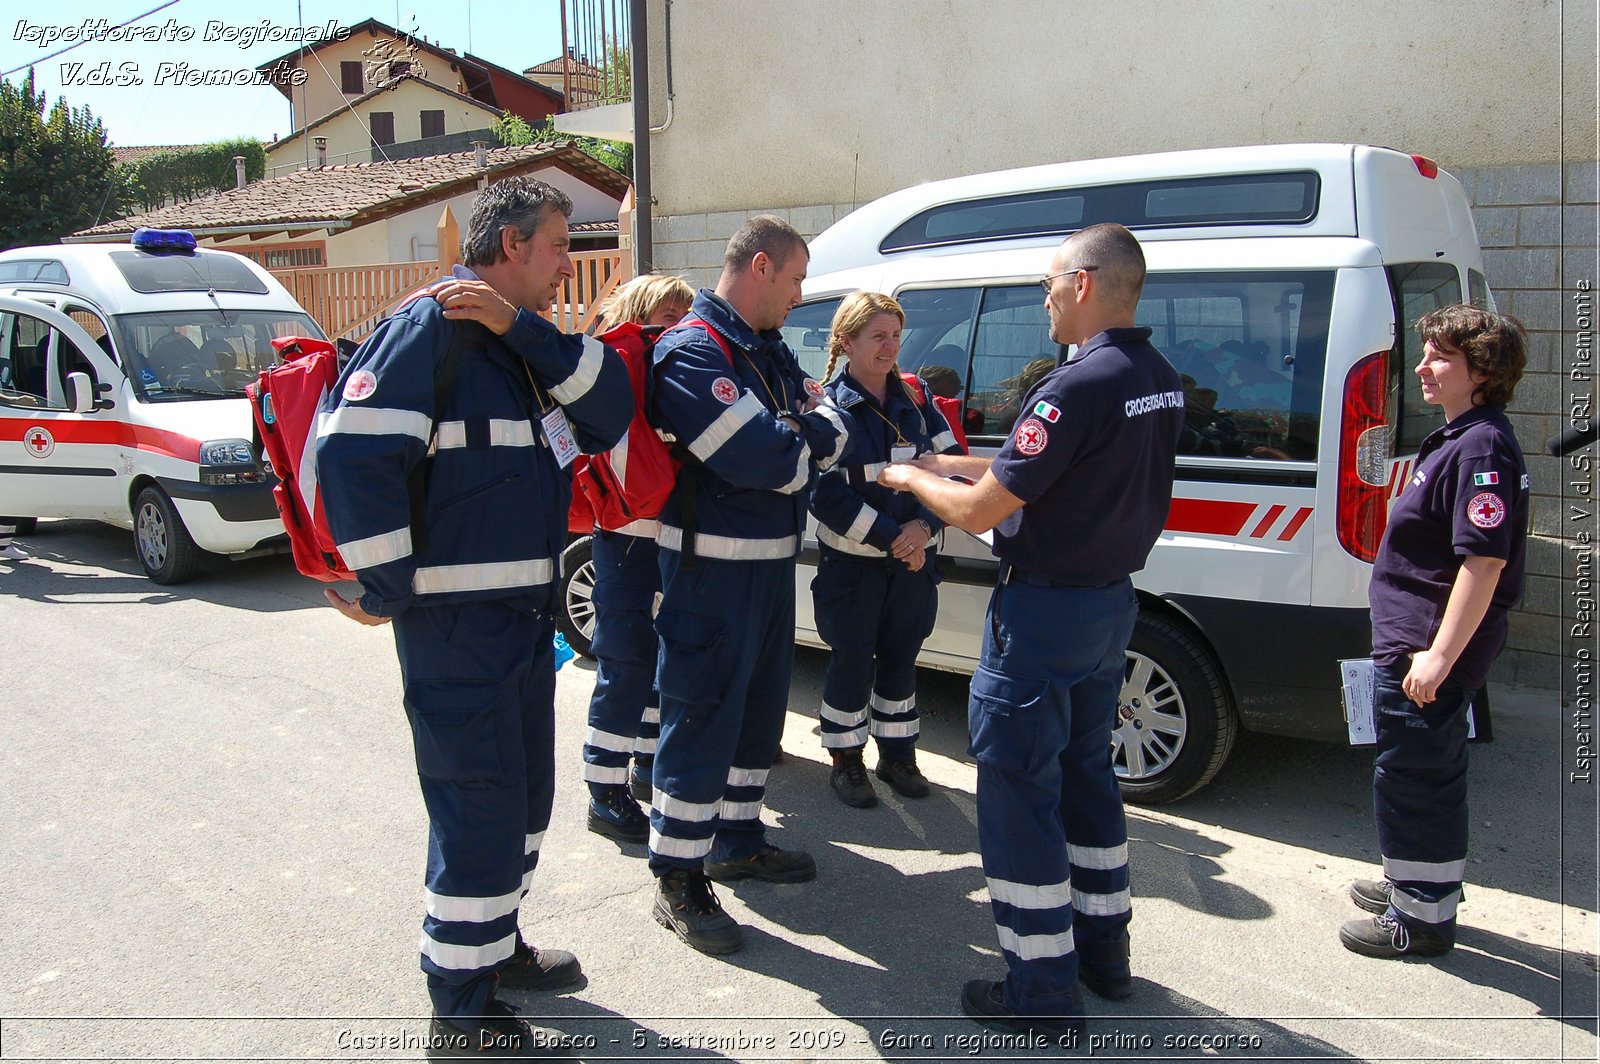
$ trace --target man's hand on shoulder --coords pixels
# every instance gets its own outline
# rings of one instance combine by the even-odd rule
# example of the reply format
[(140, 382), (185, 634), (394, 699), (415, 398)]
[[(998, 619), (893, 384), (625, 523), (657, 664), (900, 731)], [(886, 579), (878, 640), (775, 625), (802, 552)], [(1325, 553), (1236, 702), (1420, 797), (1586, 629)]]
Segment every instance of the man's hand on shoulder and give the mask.
[(391, 618), (372, 615), (365, 611), (357, 600), (346, 600), (335, 589), (325, 588), (324, 594), (327, 601), (346, 617), (366, 626), (379, 626), (390, 623)]
[(504, 336), (514, 325), (518, 309), (485, 282), (476, 280), (456, 279), (448, 282), (433, 294), (447, 319), (478, 321), (497, 335)]

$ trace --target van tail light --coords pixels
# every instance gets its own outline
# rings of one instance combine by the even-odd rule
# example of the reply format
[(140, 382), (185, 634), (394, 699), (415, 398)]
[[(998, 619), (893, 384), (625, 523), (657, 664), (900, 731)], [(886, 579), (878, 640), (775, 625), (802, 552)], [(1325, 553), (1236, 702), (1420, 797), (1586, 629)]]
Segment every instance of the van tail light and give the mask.
[(1418, 171), (1424, 178), (1435, 179), (1440, 171), (1438, 165), (1434, 160), (1419, 154), (1412, 154), (1411, 157)]
[(1339, 544), (1356, 559), (1367, 562), (1374, 561), (1386, 526), (1389, 491), (1389, 469), (1394, 431), (1388, 417), (1388, 377), (1389, 351), (1374, 353), (1358, 361), (1348, 373), (1343, 391), (1337, 485), (1336, 531)]

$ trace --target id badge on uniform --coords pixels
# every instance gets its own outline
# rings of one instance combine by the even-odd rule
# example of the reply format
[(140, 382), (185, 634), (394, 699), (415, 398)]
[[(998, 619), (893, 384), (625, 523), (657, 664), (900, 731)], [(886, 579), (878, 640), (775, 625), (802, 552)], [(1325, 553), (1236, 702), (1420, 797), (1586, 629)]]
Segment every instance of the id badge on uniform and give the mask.
[(916, 457), (917, 451), (915, 445), (891, 446), (890, 458), (892, 462), (898, 462), (909, 461)]
[(541, 418), (541, 423), (546, 440), (554, 453), (560, 467), (564, 469), (571, 465), (580, 452), (562, 408), (556, 405)]

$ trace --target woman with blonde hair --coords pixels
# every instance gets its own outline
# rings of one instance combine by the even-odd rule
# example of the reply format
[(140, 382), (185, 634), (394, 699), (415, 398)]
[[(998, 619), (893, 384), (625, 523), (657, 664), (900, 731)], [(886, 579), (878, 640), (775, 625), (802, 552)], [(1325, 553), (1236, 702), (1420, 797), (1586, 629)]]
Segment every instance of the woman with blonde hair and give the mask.
[[(655, 539), (660, 527), (654, 519), (640, 519), (612, 528), (596, 527), (592, 539), (595, 623), (592, 652), (599, 663), (583, 752), (583, 776), (590, 789), (588, 829), (617, 841), (643, 843), (648, 839), (649, 818), (637, 803), (650, 800), (653, 759), (659, 728), (658, 695), (653, 681), (658, 649), (651, 611), (661, 586)], [(665, 327), (673, 325), (687, 313), (695, 293), (685, 281), (675, 276), (646, 274), (622, 284), (602, 309), (600, 341), (626, 354), (642, 354)]]
[(825, 390), (829, 401), (849, 415), (853, 424), (846, 455), (819, 479), (811, 508), (818, 520), (819, 562), (812, 588), (818, 633), (831, 649), (820, 714), (822, 741), (834, 760), (829, 787), (849, 806), (865, 808), (878, 803), (862, 755), (869, 734), (876, 739), (879, 756), (875, 774), (904, 797), (925, 797), (930, 789), (914, 758), (919, 726), (915, 700), (916, 658), (935, 621), (937, 601), (933, 537), (943, 524), (912, 495), (878, 486), (875, 475), (886, 463), (932, 453), (961, 453), (959, 446), (924, 380), (903, 378), (897, 364), (905, 311), (891, 296), (859, 291), (844, 298), (832, 322)]

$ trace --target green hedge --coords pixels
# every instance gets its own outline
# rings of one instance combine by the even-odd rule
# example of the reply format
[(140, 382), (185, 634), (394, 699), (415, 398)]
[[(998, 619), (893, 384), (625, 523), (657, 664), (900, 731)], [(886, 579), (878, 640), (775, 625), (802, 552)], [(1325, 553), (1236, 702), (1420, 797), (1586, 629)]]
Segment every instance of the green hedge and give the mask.
[(214, 143), (195, 149), (160, 152), (121, 167), (127, 204), (145, 211), (157, 209), (169, 201), (181, 202), (236, 187), (234, 156), (245, 156), (246, 181), (260, 180), (266, 173), (266, 150), (260, 142), (248, 137)]

